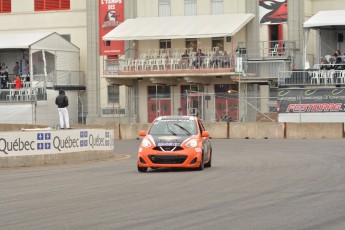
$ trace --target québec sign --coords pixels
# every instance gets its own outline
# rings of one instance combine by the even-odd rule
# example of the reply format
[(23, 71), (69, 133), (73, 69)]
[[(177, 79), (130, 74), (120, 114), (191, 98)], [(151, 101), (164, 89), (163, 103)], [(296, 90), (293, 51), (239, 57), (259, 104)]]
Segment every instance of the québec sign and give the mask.
[(0, 157), (29, 155), (48, 154), (53, 154), (73, 152), (107, 150), (113, 150), (114, 146), (113, 141), (112, 130), (92, 129), (87, 130), (70, 130), (62, 131), (52, 130), (50, 131), (42, 130), (23, 132), (2, 132), (0, 140)]

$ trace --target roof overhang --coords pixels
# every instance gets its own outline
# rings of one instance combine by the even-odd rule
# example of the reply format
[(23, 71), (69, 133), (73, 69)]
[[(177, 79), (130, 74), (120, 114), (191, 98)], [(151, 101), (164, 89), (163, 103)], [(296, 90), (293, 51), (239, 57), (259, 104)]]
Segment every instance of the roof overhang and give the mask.
[(54, 33), (52, 32), (45, 32), (41, 33), (22, 33), (2, 34), (0, 36), (0, 49), (29, 49), (30, 46), (50, 35)]
[(336, 10), (332, 11), (320, 11), (313, 16), (304, 23), (303, 25), (305, 29), (314, 29), (335, 30), (345, 30), (345, 10)]
[(169, 39), (201, 38), (210, 37), (218, 37), (233, 36), (249, 22), (254, 16), (254, 14), (224, 14), (220, 15), (209, 15), (187, 16), (157, 17), (145, 17), (132, 19), (128, 19), (103, 37), (103, 40), (146, 40)]

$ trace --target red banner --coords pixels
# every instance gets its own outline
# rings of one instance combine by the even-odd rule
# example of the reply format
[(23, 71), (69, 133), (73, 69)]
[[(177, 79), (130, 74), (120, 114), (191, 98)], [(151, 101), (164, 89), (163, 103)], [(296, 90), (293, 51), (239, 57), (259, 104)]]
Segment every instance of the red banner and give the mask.
[(100, 51), (100, 55), (121, 55), (124, 51), (124, 41), (102, 41), (102, 37), (115, 28), (124, 21), (124, 0), (99, 0), (99, 17)]

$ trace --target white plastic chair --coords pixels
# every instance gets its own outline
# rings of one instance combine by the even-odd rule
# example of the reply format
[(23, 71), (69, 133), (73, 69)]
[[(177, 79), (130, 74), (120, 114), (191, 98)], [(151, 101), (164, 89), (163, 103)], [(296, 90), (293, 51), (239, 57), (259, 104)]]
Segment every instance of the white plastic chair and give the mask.
[(15, 93), (14, 95), (15, 90), (10, 90), (8, 95), (6, 95), (6, 99), (11, 100), (15, 99), (14, 98)]
[(278, 52), (279, 44), (275, 44), (275, 45), (272, 51), (270, 51), (270, 54), (271, 56), (278, 55)]

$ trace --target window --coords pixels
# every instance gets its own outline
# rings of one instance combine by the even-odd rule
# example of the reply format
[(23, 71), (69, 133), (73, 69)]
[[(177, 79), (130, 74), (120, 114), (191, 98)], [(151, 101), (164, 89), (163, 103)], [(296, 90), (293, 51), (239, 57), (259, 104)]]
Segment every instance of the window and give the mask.
[(184, 10), (185, 16), (197, 15), (197, 0), (184, 0)]
[(211, 14), (214, 15), (218, 14), (222, 14), (224, 13), (224, 9), (223, 0), (211, 0)]
[(161, 39), (159, 42), (159, 48), (162, 49), (166, 49), (166, 48), (170, 49), (171, 47), (171, 40), (169, 39)]
[(69, 10), (70, 8), (70, 0), (35, 0), (35, 7), (34, 5), (35, 11), (41, 11), (58, 10)]
[(11, 11), (11, 0), (0, 0), (0, 13), (10, 13)]
[(108, 85), (108, 103), (119, 103), (119, 86), (117, 85)]
[(170, 0), (159, 0), (158, 5), (158, 13), (159, 17), (161, 17), (170, 16), (171, 14), (171, 7)]
[(69, 34), (62, 34), (61, 36), (66, 40), (69, 42), (71, 42), (71, 35)]
[(159, 99), (170, 98), (170, 86), (158, 85), (156, 86), (148, 86), (148, 95), (149, 99)]
[(220, 51), (224, 51), (224, 38), (222, 37), (218, 38), (212, 38), (212, 48), (213, 48), (217, 47), (219, 50)]
[(187, 39), (185, 40), (186, 42), (186, 46), (185, 46), (187, 49), (192, 48), (192, 52), (197, 52), (197, 39)]

